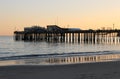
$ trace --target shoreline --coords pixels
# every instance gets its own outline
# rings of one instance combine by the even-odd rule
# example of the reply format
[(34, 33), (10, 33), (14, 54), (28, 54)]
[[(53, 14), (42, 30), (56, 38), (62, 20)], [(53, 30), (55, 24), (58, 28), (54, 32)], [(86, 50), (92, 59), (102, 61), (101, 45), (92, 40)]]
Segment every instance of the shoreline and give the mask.
[(110, 62), (94, 63), (89, 63), (79, 64), (63, 65), (54, 65), (46, 66), (32, 65), (28, 65), (12, 66), (1, 66), (0, 69), (0, 79), (120, 79), (120, 61), (113, 61), (115, 62)]

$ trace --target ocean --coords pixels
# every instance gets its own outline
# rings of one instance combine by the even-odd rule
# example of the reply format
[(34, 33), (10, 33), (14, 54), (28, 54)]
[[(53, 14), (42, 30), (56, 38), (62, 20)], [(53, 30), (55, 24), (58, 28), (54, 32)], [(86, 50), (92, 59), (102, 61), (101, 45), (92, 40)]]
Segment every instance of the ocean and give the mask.
[(36, 42), (32, 41), (34, 42), (26, 41), (28, 42), (22, 41), (15, 41), (13, 36), (0, 36), (0, 57), (18, 56), (22, 55), (26, 55), (41, 54), (53, 54), (68, 53), (72, 53), (76, 52), (74, 53), (79, 52), (77, 53), (84, 52), (90, 52), (105, 51), (120, 51), (120, 43), (113, 43), (115, 44), (109, 43), (90, 44), (80, 43), (69, 43), (63, 42), (65, 43), (55, 42), (48, 42), (42, 41)]
[[(35, 42), (34, 41), (32, 42), (26, 41), (28, 42), (22, 41), (15, 41), (13, 36), (0, 36), (0, 60), (1, 58), (0, 65), (0, 79), (34, 79), (32, 78), (39, 79), (62, 79), (120, 79), (120, 60), (119, 62), (120, 55), (116, 56), (117, 55), (110, 56), (107, 55), (100, 58), (103, 59), (105, 58), (105, 61), (107, 61), (107, 59), (111, 59), (108, 57), (112, 57), (112, 58), (117, 61), (111, 62), (97, 62), (98, 57), (100, 57), (100, 55), (96, 58), (93, 56), (96, 63), (76, 64), (66, 65), (55, 65), (53, 62), (53, 65), (40, 65), (40, 57), (36, 56), (38, 55), (47, 54), (48, 57), (48, 54), (52, 55), (66, 53), (70, 53), (74, 54), (79, 53), (83, 53), (87, 52), (86, 54), (91, 53), (89, 52), (101, 53), (105, 53), (105, 51), (110, 54), (111, 52), (113, 53), (117, 52), (118, 55), (120, 51), (120, 43), (93, 43), (95, 44), (89, 43), (90, 44), (84, 43), (69, 43), (63, 42), (65, 43), (55, 42), (47, 42), (43, 41)], [(77, 60), (72, 61), (73, 59), (72, 60), (66, 62), (79, 62)], [(87, 58), (80, 58), (83, 60), (79, 60), (81, 62), (85, 60)], [(28, 58), (27, 60), (24, 56), (28, 56)], [(17, 59), (21, 57), (22, 54), (22, 58), (19, 60)], [(33, 58), (29, 59), (32, 55), (33, 57)], [(34, 57), (35, 56), (39, 58), (34, 58)], [(2, 59), (5, 59), (5, 61), (3, 60), (2, 62)], [(65, 62), (67, 61), (61, 61), (63, 62), (67, 63)], [(55, 61), (58, 62), (58, 61), (59, 60)], [(8, 59), (10, 58), (11, 60)]]

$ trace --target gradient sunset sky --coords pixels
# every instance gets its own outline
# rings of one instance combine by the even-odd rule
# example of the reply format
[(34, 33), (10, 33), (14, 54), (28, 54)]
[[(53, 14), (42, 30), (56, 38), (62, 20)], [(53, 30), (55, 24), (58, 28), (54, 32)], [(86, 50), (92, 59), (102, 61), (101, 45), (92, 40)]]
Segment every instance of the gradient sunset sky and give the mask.
[(69, 27), (73, 28), (74, 27), (84, 29), (99, 29), (102, 27), (113, 27), (113, 24), (115, 24), (115, 28), (116, 28), (120, 29), (120, 0), (0, 0), (0, 35), (13, 35), (13, 31), (16, 30), (23, 30), (24, 27), (29, 27), (35, 25), (37, 25), (45, 27), (46, 25), (57, 24), (62, 27)]

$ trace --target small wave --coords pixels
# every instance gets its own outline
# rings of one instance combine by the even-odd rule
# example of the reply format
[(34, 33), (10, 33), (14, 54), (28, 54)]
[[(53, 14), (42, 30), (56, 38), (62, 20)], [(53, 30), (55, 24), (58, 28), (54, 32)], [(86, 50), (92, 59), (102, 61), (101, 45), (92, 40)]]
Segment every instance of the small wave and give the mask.
[[(60, 57), (73, 56), (84, 56), (97, 55), (111, 54), (120, 54), (120, 51), (99, 51), (95, 52), (78, 52), (64, 53), (60, 53), (46, 54), (37, 54), (23, 55), (10, 56), (6, 57), (0, 57), (0, 60), (12, 60), (21, 59), (34, 58), (39, 57), (40, 58), (53, 57)], [(4, 52), (5, 53), (4, 54), (9, 54), (9, 52)], [(0, 54), (3, 54), (3, 51), (2, 53)]]
[(0, 52), (0, 54), (10, 54), (12, 52)]

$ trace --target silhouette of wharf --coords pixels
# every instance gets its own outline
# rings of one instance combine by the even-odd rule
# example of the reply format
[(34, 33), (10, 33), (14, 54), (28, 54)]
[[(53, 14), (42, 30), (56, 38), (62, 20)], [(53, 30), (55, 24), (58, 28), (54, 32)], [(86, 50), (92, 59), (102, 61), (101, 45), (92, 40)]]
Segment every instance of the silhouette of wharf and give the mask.
[(26, 27), (25, 26), (24, 31), (15, 31), (14, 33), (14, 37), (16, 41), (22, 41), (20, 40), (27, 41), (40, 41), (55, 42), (65, 42), (76, 43), (74, 42), (81, 43), (105, 43), (103, 42), (108, 43), (119, 43), (120, 41), (120, 30), (116, 29), (108, 30), (93, 30), (91, 29), (87, 30), (83, 30), (75, 28), (62, 28), (56, 25), (48, 25), (47, 28), (39, 27), (40, 26)]

